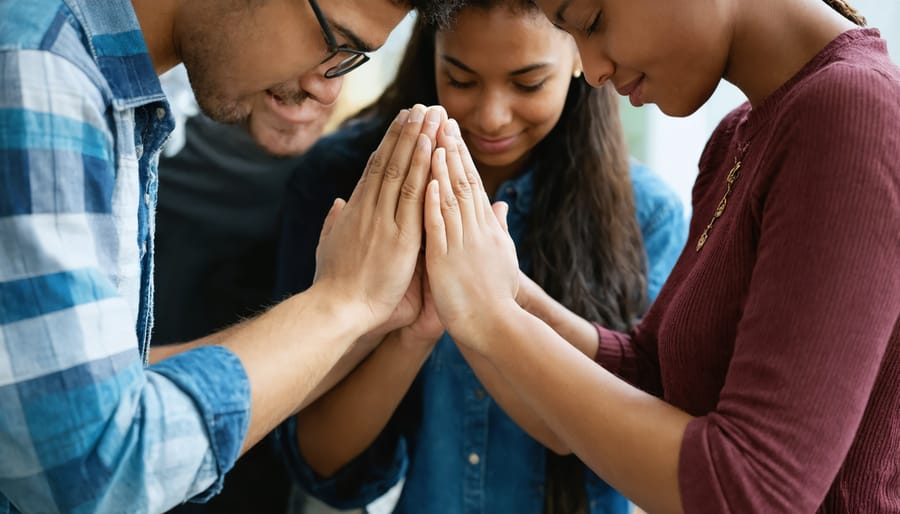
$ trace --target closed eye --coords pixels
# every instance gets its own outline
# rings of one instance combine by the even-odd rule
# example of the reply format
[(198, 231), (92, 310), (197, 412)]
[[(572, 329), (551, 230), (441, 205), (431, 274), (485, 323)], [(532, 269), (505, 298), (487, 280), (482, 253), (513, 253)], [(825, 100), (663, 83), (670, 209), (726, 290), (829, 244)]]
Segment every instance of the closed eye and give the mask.
[(448, 84), (452, 87), (460, 89), (467, 89), (473, 87), (476, 83), (473, 81), (460, 81), (453, 78), (450, 74), (446, 74), (448, 82)]
[(588, 38), (595, 33), (599, 28), (602, 15), (602, 10), (598, 11), (588, 26), (584, 30), (584, 32)]
[(515, 83), (515, 87), (521, 91), (527, 93), (531, 93), (539, 91), (546, 83), (546, 78), (537, 83), (533, 84), (529, 84)]

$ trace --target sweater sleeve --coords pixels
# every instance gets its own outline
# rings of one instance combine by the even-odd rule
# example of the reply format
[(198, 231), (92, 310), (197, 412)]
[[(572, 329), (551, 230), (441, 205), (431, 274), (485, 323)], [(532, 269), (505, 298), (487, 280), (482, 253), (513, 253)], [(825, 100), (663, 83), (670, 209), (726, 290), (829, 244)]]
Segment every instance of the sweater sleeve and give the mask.
[(813, 512), (821, 505), (854, 440), (889, 344), (897, 346), (895, 327), (900, 311), (900, 197), (898, 156), (900, 152), (900, 110), (898, 84), (875, 72), (841, 64), (828, 81), (814, 81), (784, 100), (778, 130), (761, 169), (772, 170), (753, 185), (757, 195), (758, 253), (726, 378), (715, 412), (692, 421), (685, 432), (680, 455), (679, 478), (685, 512)]

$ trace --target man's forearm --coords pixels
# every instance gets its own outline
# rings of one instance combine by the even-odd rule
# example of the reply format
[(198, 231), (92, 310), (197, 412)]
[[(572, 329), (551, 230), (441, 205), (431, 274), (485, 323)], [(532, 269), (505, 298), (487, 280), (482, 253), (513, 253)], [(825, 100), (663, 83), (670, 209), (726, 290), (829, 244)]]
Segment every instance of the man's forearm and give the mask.
[(288, 299), (260, 316), (229, 329), (217, 343), (231, 350), (241, 361), (250, 380), (252, 407), (250, 425), (243, 447), (243, 452), (251, 447), (282, 421), (308, 403), (317, 392), (321, 394), (320, 386), (354, 342), (371, 329), (363, 320), (367, 319), (361, 309), (354, 305), (336, 303), (314, 287)]

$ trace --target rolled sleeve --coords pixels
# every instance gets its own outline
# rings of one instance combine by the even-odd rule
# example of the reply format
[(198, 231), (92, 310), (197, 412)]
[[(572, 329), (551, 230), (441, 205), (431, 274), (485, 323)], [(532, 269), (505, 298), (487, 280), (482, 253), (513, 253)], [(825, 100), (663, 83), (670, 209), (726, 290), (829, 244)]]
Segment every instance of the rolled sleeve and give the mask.
[[(239, 455), (249, 426), (250, 416), (250, 386), (248, 377), (239, 359), (228, 349), (216, 345), (197, 349), (177, 355), (148, 368), (148, 370), (166, 377), (195, 401), (206, 428), (215, 462), (214, 484), (194, 497), (192, 501), (205, 501), (220, 492), (223, 486), (225, 474), (233, 467)], [(201, 476), (199, 482), (205, 482)]]
[(384, 495), (405, 476), (408, 464), (406, 440), (402, 437), (398, 437), (391, 429), (386, 429), (369, 448), (329, 478), (322, 478), (316, 474), (302, 456), (297, 443), (295, 418), (291, 418), (280, 426), (273, 435), (287, 467), (293, 479), (308, 493), (335, 508), (340, 509), (351, 509), (362, 508)]

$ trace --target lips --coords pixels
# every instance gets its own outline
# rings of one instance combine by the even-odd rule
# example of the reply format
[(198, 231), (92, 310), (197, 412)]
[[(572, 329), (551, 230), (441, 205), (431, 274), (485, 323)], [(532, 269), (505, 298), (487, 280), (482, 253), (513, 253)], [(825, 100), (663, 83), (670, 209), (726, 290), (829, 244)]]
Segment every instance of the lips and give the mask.
[(473, 134), (470, 133), (468, 139), (470, 144), (483, 153), (500, 153), (505, 151), (514, 145), (519, 136), (518, 134), (509, 136), (495, 137), (485, 137)]
[(277, 95), (270, 90), (266, 90), (265, 93), (266, 98), (265, 103), (269, 111), (270, 111), (279, 118), (288, 123), (296, 124), (307, 123), (315, 119), (315, 109), (307, 109), (308, 102), (292, 103), (286, 102), (282, 97)]
[(645, 77), (643, 74), (622, 87), (616, 87), (616, 91), (622, 96), (628, 96), (632, 105), (636, 107), (643, 105), (643, 102), (641, 98), (642, 87)]

